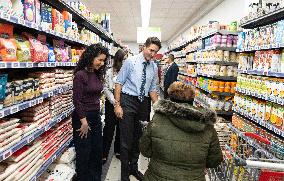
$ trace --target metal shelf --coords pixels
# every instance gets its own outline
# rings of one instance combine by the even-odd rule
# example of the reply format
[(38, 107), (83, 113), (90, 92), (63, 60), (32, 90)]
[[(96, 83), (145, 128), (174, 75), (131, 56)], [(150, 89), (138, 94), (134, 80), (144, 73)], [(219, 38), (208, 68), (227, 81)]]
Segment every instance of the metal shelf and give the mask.
[(73, 67), (77, 65), (77, 63), (73, 62), (42, 62), (38, 63), (32, 62), (0, 62), (0, 69), (13, 68), (35, 68), (52, 67)]
[(278, 43), (276, 44), (275, 44), (271, 45), (273, 44), (268, 45), (256, 46), (254, 48), (252, 47), (241, 49), (237, 49), (236, 52), (241, 52), (239, 53), (244, 52), (251, 52), (261, 50), (268, 50), (275, 49), (284, 48), (284, 43)]
[[(202, 107), (204, 108), (213, 109), (209, 107), (211, 106), (209, 105), (204, 101), (198, 98), (196, 98), (195, 97), (194, 102), (198, 104)], [(216, 115), (232, 116), (233, 114), (233, 112), (231, 111), (224, 111), (220, 110), (216, 110), (214, 111), (218, 114)]]
[(221, 50), (226, 51), (235, 52), (237, 48), (235, 47), (225, 47), (217, 46), (214, 46), (205, 48), (204, 49), (200, 51), (206, 51), (217, 50)]
[(238, 62), (221, 61), (217, 60), (197, 60), (196, 63), (205, 64), (214, 64), (228, 66), (237, 66), (238, 64)]
[(236, 91), (242, 94), (243, 94), (257, 98), (265, 100), (271, 102), (281, 105), (283, 105), (284, 107), (284, 99), (283, 99), (276, 97), (271, 96), (267, 96), (253, 92), (249, 90), (241, 89), (236, 87)]
[(55, 153), (51, 156), (49, 158), (41, 167), (37, 172), (35, 176), (33, 177), (32, 178), (30, 181), (36, 181), (47, 169), (57, 158), (58, 157), (62, 154), (66, 147), (67, 148), (69, 146), (73, 138), (72, 136), (70, 137), (69, 137)]
[(186, 73), (180, 72), (177, 74), (181, 75), (195, 78), (196, 77), (198, 76), (196, 75), (190, 75)]
[(283, 138), (284, 138), (284, 131), (280, 129), (268, 122), (264, 120), (257, 118), (256, 118), (248, 113), (242, 110), (238, 110), (237, 108), (233, 108), (233, 109), (236, 113), (241, 115), (245, 117), (250, 120), (251, 120), (260, 125), (280, 136)]
[(239, 32), (235, 32), (226, 30), (214, 30), (212, 31), (205, 33), (207, 34), (202, 35), (202, 37), (203, 39), (211, 36), (218, 33), (218, 34), (227, 35), (236, 35), (237, 36)]
[(278, 21), (283, 19), (284, 17), (284, 8), (281, 8), (277, 10), (268, 14), (262, 16), (254, 19), (249, 20), (246, 22), (241, 24), (242, 29), (243, 28), (250, 29), (271, 24)]
[(68, 85), (66, 86), (60, 87), (48, 92), (44, 93), (40, 96), (34, 99), (21, 103), (4, 108), (0, 110), (0, 118), (6, 117), (7, 116), (18, 112), (23, 110), (34, 106), (43, 102), (44, 99), (51, 97), (55, 95), (57, 95), (67, 91), (71, 90), (73, 86), (72, 85)]
[(50, 120), (49, 124), (40, 129), (37, 130), (31, 134), (25, 137), (20, 141), (7, 150), (0, 152), (0, 162), (8, 158), (9, 157), (18, 150), (29, 143), (33, 141), (45, 132), (66, 118), (73, 112), (74, 108), (70, 108), (69, 110), (54, 118)]
[(237, 81), (237, 77), (229, 76), (222, 76), (210, 75), (197, 73), (197, 75), (201, 76), (215, 79), (219, 80), (230, 81)]
[(197, 84), (196, 87), (208, 93), (213, 94), (220, 96), (234, 96), (234, 94), (226, 92), (220, 92), (207, 90), (198, 86)]
[(239, 73), (253, 75), (257, 75), (264, 76), (273, 77), (284, 78), (284, 73), (272, 72), (268, 72), (253, 70), (238, 70)]
[(65, 2), (62, 0), (51, 0), (53, 1), (47, 0), (41, 0), (41, 2), (48, 4), (60, 11), (66, 10), (67, 11), (72, 14), (72, 17), (75, 22), (85, 27), (95, 33), (102, 37), (104, 40), (110, 43), (114, 41), (113, 39), (107, 31), (103, 29), (101, 25), (97, 24), (94, 24), (80, 14)]

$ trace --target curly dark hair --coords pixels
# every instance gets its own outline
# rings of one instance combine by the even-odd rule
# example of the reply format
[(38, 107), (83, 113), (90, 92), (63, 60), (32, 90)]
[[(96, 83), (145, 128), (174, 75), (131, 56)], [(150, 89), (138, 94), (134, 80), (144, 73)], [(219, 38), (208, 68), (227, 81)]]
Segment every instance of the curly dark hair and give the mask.
[[(74, 71), (74, 73), (75, 75), (78, 71), (83, 70), (87, 68), (88, 69), (92, 66), (94, 58), (95, 58), (101, 54), (102, 54), (106, 55), (106, 59), (108, 59), (109, 55), (109, 53), (108, 49), (101, 45), (103, 44), (99, 43), (96, 43), (98, 44), (93, 44), (87, 47), (81, 56)], [(106, 68), (106, 63), (97, 71), (101, 80), (103, 80), (105, 74)]]
[(122, 66), (122, 62), (123, 62), (125, 55), (126, 57), (126, 52), (124, 50), (120, 49), (115, 53), (115, 55), (113, 59), (114, 60), (113, 63), (113, 67), (117, 73), (118, 72), (119, 72)]

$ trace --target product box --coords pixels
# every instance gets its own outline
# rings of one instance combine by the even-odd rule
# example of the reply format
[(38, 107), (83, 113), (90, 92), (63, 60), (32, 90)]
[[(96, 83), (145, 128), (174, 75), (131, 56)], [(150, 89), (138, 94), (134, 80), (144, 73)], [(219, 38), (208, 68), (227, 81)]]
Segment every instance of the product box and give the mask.
[(35, 14), (36, 10), (35, 5), (35, 0), (21, 0), (23, 1), (24, 9), (24, 14), (25, 20), (31, 22), (35, 22)]
[(41, 26), (45, 29), (52, 30), (52, 7), (44, 3), (41, 3)]

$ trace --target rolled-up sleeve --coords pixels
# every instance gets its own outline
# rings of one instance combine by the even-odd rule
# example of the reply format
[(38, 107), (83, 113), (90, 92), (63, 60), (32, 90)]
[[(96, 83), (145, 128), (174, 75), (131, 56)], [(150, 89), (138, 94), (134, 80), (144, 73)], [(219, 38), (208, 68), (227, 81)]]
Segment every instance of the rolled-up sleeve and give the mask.
[(127, 59), (123, 64), (119, 72), (115, 83), (117, 84), (124, 85), (124, 84), (126, 81), (131, 69), (131, 60), (129, 59)]
[(158, 74), (158, 69), (156, 65), (152, 65), (154, 66), (154, 74), (150, 87), (149, 92), (157, 92), (157, 88)]

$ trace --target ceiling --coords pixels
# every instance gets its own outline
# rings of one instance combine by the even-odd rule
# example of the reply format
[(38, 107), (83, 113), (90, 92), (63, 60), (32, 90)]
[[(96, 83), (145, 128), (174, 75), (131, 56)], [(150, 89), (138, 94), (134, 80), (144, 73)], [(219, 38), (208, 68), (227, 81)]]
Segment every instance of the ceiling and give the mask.
[[(161, 27), (162, 39), (163, 42), (168, 41), (184, 27), (189, 23), (189, 22), (195, 15), (200, 13), (201, 9), (209, 5), (212, 0), (152, 0), (151, 14), (150, 19), (150, 27)], [(111, 29), (116, 39), (120, 39), (124, 42), (136, 42), (137, 37), (137, 27), (141, 26), (140, 4), (140, 0), (80, 0), (93, 12), (100, 13), (107, 12), (111, 14), (111, 24), (110, 22)]]

